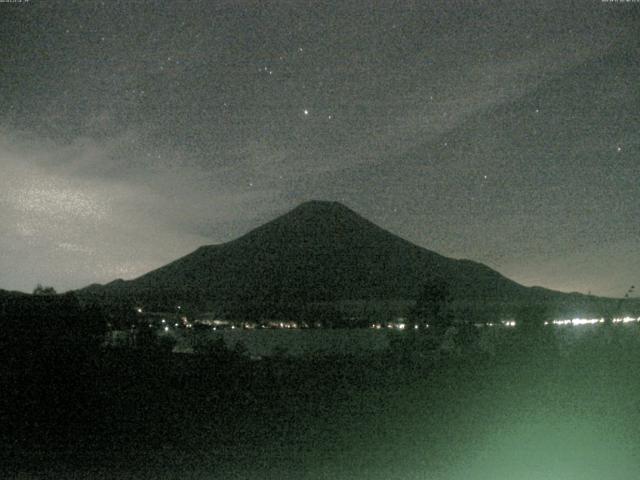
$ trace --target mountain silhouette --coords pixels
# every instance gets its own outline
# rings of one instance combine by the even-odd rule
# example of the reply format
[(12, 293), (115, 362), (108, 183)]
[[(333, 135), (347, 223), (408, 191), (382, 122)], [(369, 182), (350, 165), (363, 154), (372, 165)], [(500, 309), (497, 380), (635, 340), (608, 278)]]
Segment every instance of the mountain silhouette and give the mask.
[(310, 201), (228, 243), (201, 247), (186, 256), (133, 280), (117, 280), (105, 285), (93, 285), (80, 291), (85, 296), (107, 299), (125, 299), (164, 305), (174, 305), (178, 302), (190, 302), (200, 307), (246, 301), (257, 302), (336, 302), (354, 300), (415, 300), (424, 284), (435, 280), (448, 282), (453, 296), (472, 302), (496, 303), (544, 301), (584, 297), (578, 294), (564, 294), (537, 287), (524, 287), (486, 266), (469, 260), (451, 259), (411, 243), (379, 227), (340, 203), (321, 201)]

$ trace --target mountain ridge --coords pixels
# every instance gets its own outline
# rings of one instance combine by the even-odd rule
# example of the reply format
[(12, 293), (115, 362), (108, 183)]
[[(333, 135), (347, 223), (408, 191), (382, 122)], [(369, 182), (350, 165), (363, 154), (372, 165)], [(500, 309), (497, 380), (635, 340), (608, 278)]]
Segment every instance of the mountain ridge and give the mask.
[(382, 228), (340, 203), (313, 200), (304, 203), (266, 223), (229, 242), (202, 246), (188, 254), (132, 280), (116, 280), (104, 285), (94, 285), (78, 291), (85, 295), (109, 298), (127, 298), (142, 302), (174, 304), (178, 302), (189, 302), (200, 307), (248, 302), (265, 303), (295, 303), (388, 300), (394, 299), (415, 300), (423, 284), (430, 281), (447, 281), (453, 295), (472, 303), (521, 303), (541, 301), (586, 302), (588, 296), (558, 292), (540, 287), (524, 287), (483, 264), (467, 259), (452, 259), (412, 243)]

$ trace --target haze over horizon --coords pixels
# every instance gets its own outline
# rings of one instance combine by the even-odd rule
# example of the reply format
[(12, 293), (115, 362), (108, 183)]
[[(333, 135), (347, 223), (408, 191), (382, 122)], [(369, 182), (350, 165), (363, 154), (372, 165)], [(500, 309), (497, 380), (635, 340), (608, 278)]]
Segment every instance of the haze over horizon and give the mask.
[(0, 79), (0, 289), (31, 291), (38, 282), (62, 291), (141, 275), (205, 245), (227, 242), (311, 199), (337, 200), (379, 226), (422, 247), (453, 258), (467, 258), (485, 264), (520, 284), (618, 297), (638, 281), (640, 228), (640, 124), (639, 4), (593, 1), (571, 2), (410, 2), (349, 5), (344, 2), (279, 2), (266, 7), (257, 2), (32, 2), (0, 4), (0, 37), (6, 52)]

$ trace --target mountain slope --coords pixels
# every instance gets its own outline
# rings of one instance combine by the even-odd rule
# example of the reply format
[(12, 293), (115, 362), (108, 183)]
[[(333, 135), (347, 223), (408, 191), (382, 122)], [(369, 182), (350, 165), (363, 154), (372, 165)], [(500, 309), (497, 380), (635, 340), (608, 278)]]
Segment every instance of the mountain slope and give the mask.
[(415, 299), (424, 283), (436, 277), (447, 281), (456, 297), (487, 302), (530, 301), (537, 299), (562, 298), (566, 295), (548, 290), (523, 287), (484, 265), (472, 261), (451, 259), (415, 245), (380, 228), (339, 203), (312, 201), (303, 204), (291, 211), (233, 241), (219, 245), (205, 246), (169, 264), (131, 281), (118, 280), (103, 286), (95, 285), (82, 290), (83, 295), (131, 299), (169, 305), (182, 301), (198, 305), (248, 301), (257, 302), (305, 302), (386, 299)]

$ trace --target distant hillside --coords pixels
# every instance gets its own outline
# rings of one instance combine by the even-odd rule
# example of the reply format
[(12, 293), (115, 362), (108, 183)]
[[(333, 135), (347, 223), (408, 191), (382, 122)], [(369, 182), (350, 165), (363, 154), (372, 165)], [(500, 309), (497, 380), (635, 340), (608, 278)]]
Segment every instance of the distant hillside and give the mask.
[(20, 292), (12, 291), (8, 291), (0, 289), (0, 306), (4, 303), (9, 299), (20, 297), (27, 295), (27, 294)]
[(587, 304), (588, 296), (578, 294), (565, 294), (537, 287), (531, 288), (522, 286), (484, 265), (468, 260), (451, 259), (415, 245), (375, 225), (341, 204), (334, 202), (311, 201), (303, 204), (291, 211), (233, 241), (219, 245), (204, 246), (169, 264), (131, 281), (117, 280), (105, 285), (93, 285), (80, 291), (83, 297), (107, 301), (127, 300), (153, 304), (170, 308), (180, 302), (206, 308), (243, 302), (283, 303), (340, 302), (355, 300), (414, 300), (425, 282), (435, 279), (444, 279), (450, 285), (454, 297), (472, 304), (515, 304), (526, 303)]

